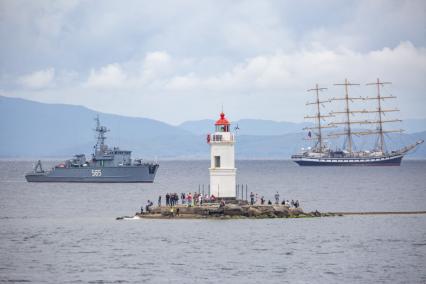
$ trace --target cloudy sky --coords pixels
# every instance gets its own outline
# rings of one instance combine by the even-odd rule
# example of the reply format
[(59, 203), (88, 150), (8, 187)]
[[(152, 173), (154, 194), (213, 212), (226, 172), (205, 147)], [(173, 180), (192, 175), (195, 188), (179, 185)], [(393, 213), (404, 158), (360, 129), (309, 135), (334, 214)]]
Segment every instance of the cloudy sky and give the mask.
[(103, 112), (152, 118), (174, 124), (184, 121), (216, 117), (222, 106), (231, 119), (258, 118), (285, 121), (302, 121), (306, 111), (305, 103), (311, 96), (306, 91), (316, 83), (329, 88), (325, 96), (338, 96), (343, 90), (332, 85), (347, 79), (362, 86), (352, 88), (354, 95), (374, 95), (374, 89), (364, 84), (379, 78), (394, 83), (385, 90), (399, 97), (395, 104), (401, 109), (401, 118), (426, 118), (426, 0), (313, 1), (206, 1), (40, 1), (0, 0), (0, 95), (25, 98), (42, 102), (82, 105)]

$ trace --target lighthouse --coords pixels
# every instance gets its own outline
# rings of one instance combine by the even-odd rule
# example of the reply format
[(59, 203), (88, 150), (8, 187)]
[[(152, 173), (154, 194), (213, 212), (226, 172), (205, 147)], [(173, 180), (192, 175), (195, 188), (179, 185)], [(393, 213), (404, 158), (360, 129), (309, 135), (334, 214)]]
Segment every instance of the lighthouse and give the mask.
[(211, 152), (211, 164), (209, 169), (210, 175), (210, 193), (220, 198), (232, 199), (236, 199), (236, 174), (234, 150), (235, 136), (230, 130), (230, 122), (225, 117), (223, 111), (220, 115), (220, 119), (215, 122), (215, 132), (207, 135), (207, 142), (210, 146)]

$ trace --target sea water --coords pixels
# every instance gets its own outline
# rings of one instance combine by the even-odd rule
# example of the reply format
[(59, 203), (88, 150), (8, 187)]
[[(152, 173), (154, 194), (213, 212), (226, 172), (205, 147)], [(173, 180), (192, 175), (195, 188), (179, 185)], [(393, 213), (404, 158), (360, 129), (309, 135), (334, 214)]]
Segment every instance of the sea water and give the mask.
[[(301, 219), (225, 220), (115, 220), (117, 216), (132, 215), (150, 200), (156, 203), (159, 195), (164, 196), (168, 192), (194, 192), (199, 190), (207, 193), (209, 161), (162, 161), (154, 184), (83, 184), (61, 183), (26, 183), (24, 173), (31, 170), (33, 162), (13, 161), (1, 161), (0, 166), (0, 282), (71, 283), (336, 283), (426, 283), (426, 215), (351, 216)], [(244, 185), (243, 198), (246, 189), (272, 201), (277, 190), (281, 199), (298, 200), (305, 211), (407, 211), (426, 210), (426, 161), (406, 161), (399, 167), (300, 167), (289, 161), (237, 161), (237, 184)]]

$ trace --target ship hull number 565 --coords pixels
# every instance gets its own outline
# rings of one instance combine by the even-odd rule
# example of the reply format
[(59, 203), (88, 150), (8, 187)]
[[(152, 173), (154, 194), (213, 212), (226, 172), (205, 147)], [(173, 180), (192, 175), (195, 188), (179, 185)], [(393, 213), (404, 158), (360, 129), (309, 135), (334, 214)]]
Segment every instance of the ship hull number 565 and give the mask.
[(92, 170), (91, 171), (92, 177), (98, 177), (102, 176), (102, 170), (98, 169), (94, 169)]

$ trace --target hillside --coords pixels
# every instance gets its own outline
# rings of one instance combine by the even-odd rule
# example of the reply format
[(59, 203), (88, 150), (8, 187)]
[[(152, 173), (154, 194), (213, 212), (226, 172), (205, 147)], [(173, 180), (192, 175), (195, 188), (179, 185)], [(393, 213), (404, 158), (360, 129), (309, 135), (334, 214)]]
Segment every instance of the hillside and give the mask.
[[(22, 99), (0, 97), (0, 158), (46, 158), (67, 157), (77, 153), (91, 154), (92, 148), (95, 142), (95, 136), (93, 130), (95, 123), (94, 118), (99, 114), (102, 124), (106, 125), (111, 131), (107, 134), (107, 144), (111, 146), (119, 146), (123, 149), (133, 150), (133, 156), (148, 159), (174, 159), (178, 158), (187, 159), (209, 159), (209, 148), (206, 142), (205, 134), (213, 130), (214, 120), (204, 120), (187, 122), (177, 126), (146, 118), (135, 118), (95, 112), (85, 107), (68, 105), (39, 103)], [(307, 135), (300, 130), (307, 124), (302, 123), (280, 122), (264, 120), (245, 119), (235, 122), (234, 126), (238, 124), (236, 155), (238, 159), (287, 159), (301, 148), (310, 146), (302, 139)], [(419, 139), (426, 139), (426, 130), (413, 133), (403, 134), (397, 140), (395, 136), (391, 136), (390, 148), (397, 148), (405, 144), (412, 143)], [(419, 130), (422, 125), (420, 119), (405, 122), (410, 129)], [(423, 144), (419, 149), (409, 157), (426, 158), (426, 148)], [(359, 145), (367, 148), (375, 142), (372, 137)]]

